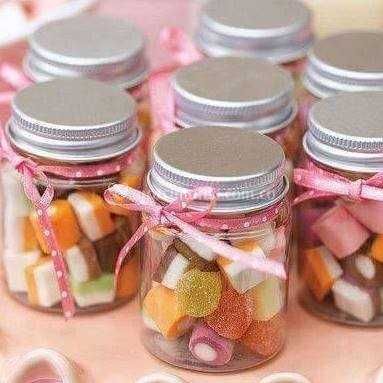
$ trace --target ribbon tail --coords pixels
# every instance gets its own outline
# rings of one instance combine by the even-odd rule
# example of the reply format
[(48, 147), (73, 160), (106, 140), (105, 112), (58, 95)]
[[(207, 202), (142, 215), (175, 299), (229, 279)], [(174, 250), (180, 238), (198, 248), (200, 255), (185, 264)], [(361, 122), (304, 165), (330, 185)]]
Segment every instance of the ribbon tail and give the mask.
[(142, 237), (152, 228), (156, 225), (149, 220), (140, 225), (136, 231), (124, 246), (121, 250), (118, 256), (115, 268), (115, 287), (117, 287), (118, 277), (121, 270), (123, 264), (127, 258), (131, 250)]
[(203, 243), (216, 253), (219, 254), (232, 261), (242, 263), (258, 271), (273, 275), (282, 279), (287, 279), (287, 274), (285, 269), (281, 263), (266, 258), (262, 258), (253, 256), (249, 257), (248, 253), (242, 250), (233, 247), (213, 237), (203, 233), (171, 214), (166, 214), (167, 219), (184, 232), (192, 236), (196, 240)]

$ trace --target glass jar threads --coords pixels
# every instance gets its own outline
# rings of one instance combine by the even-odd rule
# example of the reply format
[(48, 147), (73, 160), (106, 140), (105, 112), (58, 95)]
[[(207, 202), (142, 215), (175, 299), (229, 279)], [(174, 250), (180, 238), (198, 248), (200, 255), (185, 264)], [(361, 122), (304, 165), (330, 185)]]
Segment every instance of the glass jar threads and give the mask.
[(132, 24), (125, 20), (93, 15), (82, 15), (76, 17), (53, 21), (42, 26), (30, 35), (29, 42), (29, 50), (24, 61), (24, 69), (26, 73), (32, 80), (39, 82), (61, 77), (85, 77), (113, 84), (131, 92), (138, 102), (143, 114), (139, 116), (144, 123), (148, 121), (148, 110), (140, 105), (145, 101), (146, 91), (143, 86), (148, 75), (149, 68), (145, 53), (145, 39), (142, 33)]
[(294, 83), (289, 73), (265, 60), (255, 58), (224, 57), (205, 59), (180, 69), (174, 75), (171, 84), (174, 96), (175, 112), (175, 123), (180, 128), (209, 125), (232, 127), (259, 132), (270, 136), (282, 145), (290, 165), (297, 158), (301, 143), (302, 132), (297, 119), (297, 106), (294, 96)]
[(226, 56), (257, 57), (271, 60), (272, 62), (285, 65), (295, 73), (302, 67), (298, 62), (304, 58), (313, 41), (312, 23), (310, 10), (301, 2), (294, 0), (283, 1), (275, 0), (242, 0), (240, 5), (230, 0), (210, 0), (202, 9), (196, 39), (201, 50), (211, 57)]
[[(133, 256), (131, 261), (125, 264), (116, 288), (114, 284), (114, 268), (117, 255), (137, 225), (134, 214), (127, 216), (118, 210), (110, 210), (103, 200), (103, 192), (111, 183), (120, 182), (138, 188), (144, 169), (144, 162), (138, 147), (141, 135), (136, 120), (136, 104), (130, 96), (118, 88), (88, 79), (60, 79), (37, 84), (23, 90), (15, 98), (12, 104), (12, 116), (7, 125), (2, 143), (6, 155), (1, 170), (3, 238), (2, 243), (2, 258), (8, 290), (13, 297), (25, 304), (37, 309), (47, 311), (60, 311), (60, 300), (73, 296), (78, 311), (96, 311), (110, 308), (134, 296), (138, 287), (138, 256)], [(62, 290), (63, 277), (68, 281), (70, 291)], [(49, 223), (41, 224), (44, 211)], [(57, 258), (60, 252), (66, 267)], [(43, 191), (52, 190), (52, 195)], [(44, 193), (41, 199), (35, 196)]]
[(383, 206), (382, 157), (383, 135), (381, 128), (383, 92), (355, 92), (330, 97), (315, 104), (309, 113), (309, 129), (304, 138), (304, 146), (306, 153), (306, 168), (295, 170), (295, 182), (306, 191), (297, 200), (301, 202), (298, 212), (299, 234), (299, 249), (301, 272), (305, 285), (303, 300), (305, 306), (318, 315), (334, 321), (367, 326), (382, 325), (383, 273), (383, 263), (382, 252), (380, 248), (383, 229), (381, 210)]
[[(275, 356), (281, 349), (284, 343), (287, 282), (272, 275), (263, 273), (214, 252), (206, 243), (173, 225), (160, 224), (146, 234), (141, 293), (142, 315), (144, 324), (143, 343), (150, 353), (171, 364), (193, 370), (217, 372), (234, 371), (257, 365)], [(147, 189), (152, 198), (169, 211), (169, 203), (179, 198), (184, 202), (185, 219), (199, 213), (198, 217), (187, 221), (197, 229), (229, 245), (233, 249), (242, 249), (245, 256), (273, 260), (282, 263), (288, 270), (291, 216), (287, 180), (284, 176), (284, 155), (280, 146), (268, 137), (253, 132), (227, 127), (195, 128), (171, 133), (161, 138), (154, 147), (153, 165), (147, 176)], [(213, 187), (216, 192), (216, 202), (210, 210), (211, 199), (200, 198), (189, 202), (185, 195), (200, 187)], [(174, 207), (176, 216), (179, 209)]]

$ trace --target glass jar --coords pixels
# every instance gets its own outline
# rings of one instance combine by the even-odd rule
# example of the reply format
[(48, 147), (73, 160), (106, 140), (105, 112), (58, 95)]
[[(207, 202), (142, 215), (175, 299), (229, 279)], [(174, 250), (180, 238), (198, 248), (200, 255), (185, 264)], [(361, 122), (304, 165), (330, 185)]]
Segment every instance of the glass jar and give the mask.
[[(239, 262), (235, 262), (215, 253), (205, 244), (173, 226), (160, 226), (150, 230), (146, 237), (142, 270), (141, 303), (144, 328), (142, 337), (144, 345), (151, 354), (173, 365), (198, 371), (221, 372), (234, 371), (255, 366), (275, 356), (284, 347), (287, 282), (276, 277), (254, 270)], [(287, 197), (288, 183), (284, 175), (284, 155), (280, 146), (268, 137), (253, 132), (227, 127), (195, 128), (173, 132), (159, 139), (154, 150), (154, 163), (147, 177), (147, 190), (159, 204), (166, 205), (176, 198), (198, 186), (213, 186), (217, 192), (217, 202), (203, 222), (193, 224), (196, 228), (254, 256), (268, 257), (281, 263), (288, 269), (291, 219), (290, 203)], [(188, 212), (206, 210), (208, 201), (197, 201), (189, 204)], [(260, 218), (266, 211), (272, 212), (272, 216)]]
[(33, 81), (38, 82), (44, 81), (59, 77), (85, 77), (114, 84), (130, 92), (138, 103), (138, 114), (141, 126), (149, 127), (149, 113), (146, 84), (149, 68), (145, 53), (145, 38), (141, 32), (136, 26), (125, 20), (95, 15), (83, 15), (75, 17), (52, 21), (42, 26), (29, 36), (29, 49), (24, 60), (24, 71)]
[[(136, 122), (136, 103), (128, 94), (115, 87), (87, 79), (60, 79), (34, 85), (21, 91), (12, 102), (12, 116), (6, 127), (5, 136), (13, 152), (22, 158), (32, 159), (46, 175), (49, 183), (54, 189), (54, 197), (47, 210), (56, 239), (68, 269), (71, 291), (79, 312), (98, 311), (111, 308), (133, 297), (138, 289), (139, 269), (137, 253), (125, 266), (115, 289), (114, 280), (114, 267), (118, 253), (137, 226), (137, 216), (109, 208), (103, 201), (103, 191), (113, 183), (118, 182), (138, 188), (142, 179), (144, 168), (143, 158), (138, 145), (141, 135)], [(54, 267), (53, 254), (46, 239), (47, 231), (39, 222), (40, 209), (33, 205), (25, 193), (21, 176), (9, 162), (4, 160), (1, 167), (2, 213), (3, 238), (2, 243), (2, 263), (9, 292), (15, 299), (38, 310), (60, 312), (60, 295), (58, 278), (62, 278)], [(41, 193), (48, 184), (38, 176), (34, 181)]]
[(242, 0), (240, 6), (231, 0), (210, 0), (202, 8), (196, 36), (197, 43), (202, 51), (209, 57), (231, 56), (254, 57), (269, 59), (274, 63), (281, 64), (291, 71), (298, 81), (306, 54), (313, 42), (312, 17), (310, 10), (303, 4), (296, 0), (287, 0), (282, 2), (278, 0)]
[(252, 130), (270, 136), (281, 144), (287, 157), (288, 168), (292, 170), (292, 164), (298, 156), (301, 146), (302, 133), (297, 118), (297, 106), (294, 96), (294, 83), (289, 73), (265, 60), (256, 58), (222, 57), (205, 59), (180, 69), (175, 74), (172, 81), (172, 86), (175, 103), (175, 122), (178, 128), (182, 128), (209, 125), (234, 127), (244, 130)]
[[(337, 194), (332, 188), (329, 195), (313, 199), (309, 199), (299, 205), (297, 222), (299, 226), (298, 237), (301, 275), (304, 282), (302, 301), (306, 307), (316, 315), (338, 322), (364, 326), (383, 325), (383, 261), (382, 252), (380, 248), (383, 230), (382, 216), (383, 202), (366, 198), (358, 199), (364, 185), (356, 180), (366, 180), (383, 170), (382, 154), (383, 134), (381, 127), (383, 116), (382, 110), (383, 92), (356, 92), (334, 96), (318, 102), (312, 109), (309, 116), (309, 129), (304, 138), (307, 168), (313, 170), (313, 166), (328, 172), (333, 179), (340, 176), (349, 184), (349, 193)], [(299, 186), (301, 178), (294, 176)]]
[(368, 91), (383, 91), (383, 32), (377, 31), (357, 31), (355, 32), (345, 32), (325, 38), (316, 42), (308, 55), (307, 66), (302, 79), (304, 87), (298, 97), (300, 105), (304, 106), (305, 112), (301, 122), (305, 125), (307, 114), (308, 106), (321, 99), (343, 92)]

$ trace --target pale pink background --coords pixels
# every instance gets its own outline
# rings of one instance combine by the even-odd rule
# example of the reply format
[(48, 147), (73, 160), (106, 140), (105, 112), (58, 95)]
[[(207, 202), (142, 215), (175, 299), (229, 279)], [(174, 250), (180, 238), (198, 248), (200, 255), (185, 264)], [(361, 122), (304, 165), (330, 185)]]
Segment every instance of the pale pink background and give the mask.
[[(35, 347), (48, 347), (58, 350), (77, 362), (85, 383), (130, 383), (144, 374), (161, 370), (178, 374), (190, 382), (254, 383), (267, 374), (279, 371), (296, 371), (305, 375), (315, 383), (363, 383), (371, 371), (383, 363), (382, 342), (383, 331), (343, 327), (315, 319), (302, 310), (297, 303), (294, 287), (290, 301), (288, 338), (285, 350), (275, 360), (259, 368), (237, 374), (219, 375), (198, 374), (175, 369), (151, 357), (142, 347), (139, 340), (139, 332), (140, 324), (138, 303), (134, 302), (113, 312), (86, 317), (79, 317), (67, 323), (59, 316), (46, 315), (31, 311), (12, 300), (6, 293), (4, 287), (0, 285), (0, 361), (4, 362), (10, 358)], [(179, 25), (191, 32), (196, 11), (196, 2), (184, 0), (105, 0), (100, 7), (100, 12), (114, 14), (124, 17), (128, 17), (140, 25), (149, 37), (151, 55), (156, 65), (163, 62), (164, 56), (156, 48), (154, 37), (163, 25)], [(25, 49), (22, 43), (0, 52), (0, 60), (9, 59), (18, 63)], [(7, 109), (1, 108), (0, 115), (3, 122), (8, 112)]]

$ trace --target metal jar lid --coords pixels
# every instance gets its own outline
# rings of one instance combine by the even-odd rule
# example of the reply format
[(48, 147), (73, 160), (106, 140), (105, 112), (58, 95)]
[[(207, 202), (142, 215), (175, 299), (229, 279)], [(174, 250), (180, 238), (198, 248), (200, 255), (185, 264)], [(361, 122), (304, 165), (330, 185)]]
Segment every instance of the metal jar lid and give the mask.
[(304, 138), (304, 147), (307, 154), (312, 158), (320, 163), (339, 170), (358, 172), (375, 173), (383, 170), (383, 92), (356, 92), (354, 93), (345, 93), (327, 98), (316, 103), (310, 111), (308, 120), (309, 129)]
[(44, 81), (59, 77), (86, 77), (115, 84), (125, 88), (131, 88), (143, 82), (148, 73), (148, 66), (145, 54), (145, 41), (141, 32), (128, 21), (93, 15), (81, 15), (73, 18), (69, 18), (51, 22), (42, 26), (29, 37), (29, 50), (24, 61), (25, 72), (36, 82)]
[(262, 133), (271, 133), (285, 127), (295, 118), (297, 110), (294, 94), (294, 83), (290, 74), (286, 71), (273, 65), (268, 61), (255, 58), (224, 57), (220, 58), (209, 58), (178, 70), (172, 81), (172, 87), (174, 91), (176, 123), (182, 127), (202, 126), (209, 125), (243, 128), (249, 128)]
[[(155, 196), (162, 201), (169, 202), (173, 200), (178, 196), (198, 186), (211, 186), (217, 189), (217, 203), (213, 211), (217, 213), (232, 213), (247, 212), (270, 206), (283, 198), (287, 191), (288, 185), (284, 175), (284, 154), (282, 148), (274, 141), (266, 136), (253, 132), (227, 127), (197, 127), (193, 129), (185, 129), (174, 132), (160, 138), (154, 147), (153, 164), (147, 178), (148, 187)], [(192, 209), (200, 210), (206, 206), (206, 202), (201, 201), (191, 204)]]
[(320, 98), (324, 98), (342, 92), (365, 91), (383, 91), (383, 32), (373, 31), (367, 32), (357, 31), (355, 32), (348, 32), (331, 36), (317, 42), (308, 56), (308, 64), (303, 79), (304, 85), (311, 93)]
[(33, 85), (19, 92), (14, 99), (12, 105), (12, 115), (7, 127), (7, 133), (12, 144), (20, 150), (30, 155), (62, 162), (92, 162), (104, 160), (123, 154), (134, 148), (139, 142), (141, 135), (136, 122), (136, 104), (132, 97), (119, 88), (89, 79), (59, 79)]
[(310, 10), (303, 4), (297, 0), (211, 0), (203, 7), (196, 38), (198, 45), (209, 56), (245, 56), (266, 58), (276, 63), (286, 63), (297, 60), (305, 56), (313, 41), (312, 23)]

